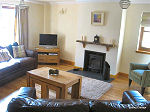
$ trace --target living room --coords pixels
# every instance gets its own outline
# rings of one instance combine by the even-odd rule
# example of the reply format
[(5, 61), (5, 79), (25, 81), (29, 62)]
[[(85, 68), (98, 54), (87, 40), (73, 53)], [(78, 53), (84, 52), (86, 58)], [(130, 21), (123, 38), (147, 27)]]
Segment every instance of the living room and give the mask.
[[(53, 65), (43, 64), (38, 65), (38, 68), (45, 67), (49, 67), (60, 70), (68, 71), (77, 68), (81, 70), (84, 69), (85, 53), (86, 49), (88, 51), (100, 52), (105, 54), (105, 59), (110, 66), (110, 78), (114, 78), (111, 82), (112, 87), (100, 97), (97, 99), (104, 100), (121, 100), (124, 91), (133, 90), (138, 90), (141, 94), (141, 86), (134, 80), (129, 88), (128, 86), (129, 80), (128, 76), (130, 69), (130, 63), (148, 64), (150, 59), (149, 52), (143, 52), (139, 49), (139, 45), (141, 26), (143, 18), (143, 12), (150, 12), (150, 2), (147, 0), (130, 0), (131, 2), (130, 6), (126, 9), (122, 9), (120, 5), (120, 0), (94, 0), (96, 1), (84, 0), (47, 0), (43, 1), (37, 0), (26, 0), (22, 1), (28, 6), (28, 49), (32, 50), (36, 50), (37, 47), (39, 47), (39, 34), (57, 34), (57, 46), (60, 51), (60, 65)], [(0, 94), (0, 103), (3, 104), (3, 101), (17, 90), (21, 87), (26, 86), (26, 75), (12, 81), (0, 87)], [(94, 25), (92, 19), (92, 14), (95, 13), (103, 14), (103, 23), (100, 25)], [(0, 3), (1, 6), (6, 5), (13, 5), (21, 3), (19, 0), (15, 1), (6, 0)], [(148, 87), (145, 89), (144, 96), (147, 100), (150, 100), (150, 91)], [(87, 42), (93, 42), (97, 34), (99, 38), (100, 45), (94, 44), (90, 44)], [(113, 45), (109, 48), (108, 45)], [(40, 93), (39, 89), (38, 91), (39, 95)], [(86, 41), (87, 43), (82, 42)]]

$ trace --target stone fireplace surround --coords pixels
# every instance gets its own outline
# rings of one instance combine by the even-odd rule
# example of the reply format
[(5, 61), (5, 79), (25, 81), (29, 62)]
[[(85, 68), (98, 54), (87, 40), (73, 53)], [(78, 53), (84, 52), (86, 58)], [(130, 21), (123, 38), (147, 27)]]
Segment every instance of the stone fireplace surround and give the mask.
[[(77, 43), (76, 48), (75, 64), (75, 66), (79, 67), (84, 68), (84, 54), (85, 50), (93, 51), (98, 52), (106, 53), (106, 58), (105, 60), (109, 63), (110, 67), (110, 74), (112, 75), (116, 75), (117, 71), (117, 59), (118, 51), (117, 47), (113, 48), (108, 51), (106, 51), (106, 48), (102, 46), (92, 45), (87, 45), (86, 48), (83, 48), (83, 45), (81, 43)], [(87, 40), (90, 41), (90, 40), (91, 39)]]

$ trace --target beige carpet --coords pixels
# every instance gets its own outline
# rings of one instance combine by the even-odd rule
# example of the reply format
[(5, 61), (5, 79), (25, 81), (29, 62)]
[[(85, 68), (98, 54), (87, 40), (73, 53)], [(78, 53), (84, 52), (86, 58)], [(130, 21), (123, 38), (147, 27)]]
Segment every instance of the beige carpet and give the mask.
[[(98, 99), (112, 87), (112, 85), (113, 84), (102, 81), (86, 77), (82, 76), (82, 83), (81, 94), (81, 98), (92, 99)], [(70, 89), (69, 87), (68, 92), (71, 93), (71, 88)]]

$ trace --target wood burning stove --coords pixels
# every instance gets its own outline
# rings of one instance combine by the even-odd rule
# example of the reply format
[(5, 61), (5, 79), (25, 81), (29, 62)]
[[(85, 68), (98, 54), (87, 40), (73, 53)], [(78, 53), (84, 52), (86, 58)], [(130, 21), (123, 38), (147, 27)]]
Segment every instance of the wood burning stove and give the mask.
[(97, 52), (93, 51), (85, 50), (84, 61), (84, 66), (83, 70), (86, 71), (90, 71), (94, 72), (99, 73), (100, 76), (101, 74), (104, 80), (109, 80), (110, 74), (110, 68), (109, 64), (105, 61), (106, 55), (106, 53)]

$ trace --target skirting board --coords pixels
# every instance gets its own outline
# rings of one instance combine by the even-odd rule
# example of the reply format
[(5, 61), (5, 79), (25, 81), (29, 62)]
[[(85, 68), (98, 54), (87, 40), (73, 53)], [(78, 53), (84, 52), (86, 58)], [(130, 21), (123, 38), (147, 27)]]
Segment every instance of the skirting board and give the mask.
[(60, 59), (60, 62), (63, 63), (70, 64), (68, 65), (73, 65), (74, 67), (75, 63), (75, 62), (70, 61), (62, 59)]
[(112, 78), (117, 78), (119, 76), (123, 76), (128, 77), (128, 74), (120, 72), (119, 72), (115, 75), (110, 74)]

